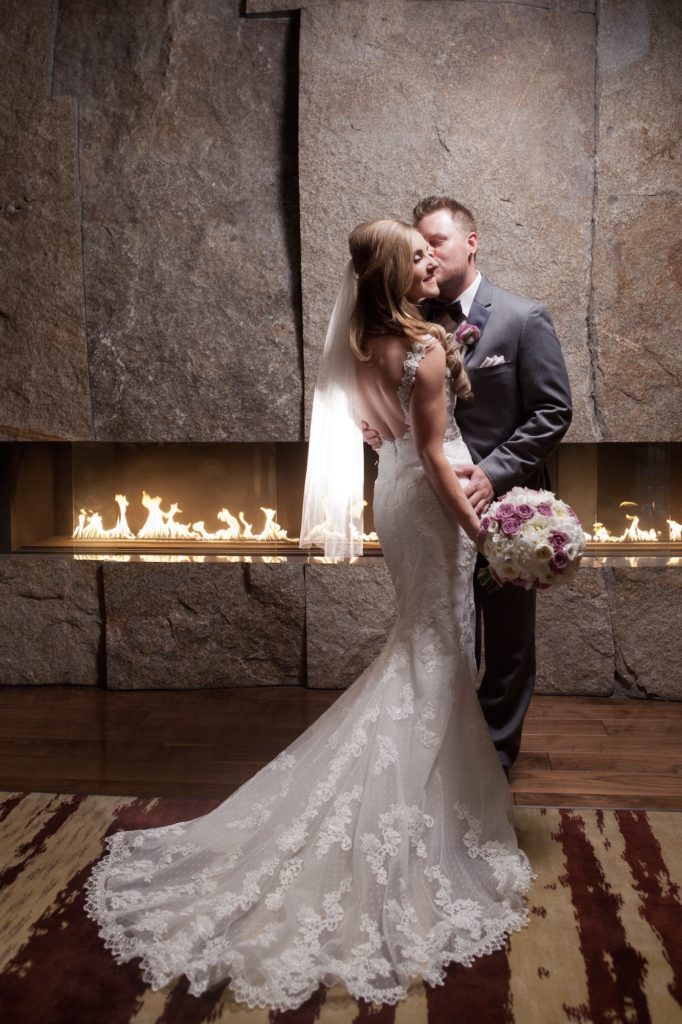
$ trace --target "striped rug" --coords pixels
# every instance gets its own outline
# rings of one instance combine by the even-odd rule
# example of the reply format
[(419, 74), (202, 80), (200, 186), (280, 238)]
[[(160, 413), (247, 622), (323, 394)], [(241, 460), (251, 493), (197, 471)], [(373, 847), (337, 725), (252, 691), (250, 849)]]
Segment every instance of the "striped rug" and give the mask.
[(682, 1024), (682, 814), (521, 808), (516, 811), (520, 840), (539, 875), (530, 898), (531, 925), (513, 936), (506, 949), (477, 961), (472, 968), (452, 968), (442, 988), (414, 984), (409, 999), (395, 1008), (370, 1006), (347, 996), (341, 987), (323, 990), (296, 1012), (251, 1011), (236, 1004), (225, 987), (197, 999), (188, 995), (184, 981), (154, 993), (145, 987), (134, 964), (118, 967), (99, 943), (93, 923), (83, 914), (83, 883), (102, 848), (102, 837), (110, 832), (187, 820), (211, 810), (220, 801), (204, 799), (142, 799), (118, 797), (1, 794), (0, 799), (0, 1018), (3, 1024), (315, 1024), (587, 1024)]

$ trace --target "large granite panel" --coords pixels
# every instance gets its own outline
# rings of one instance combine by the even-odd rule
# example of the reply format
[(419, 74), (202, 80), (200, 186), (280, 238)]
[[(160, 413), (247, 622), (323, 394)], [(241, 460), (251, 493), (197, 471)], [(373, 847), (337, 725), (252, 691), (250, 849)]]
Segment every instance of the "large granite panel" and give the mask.
[(682, 437), (682, 371), (677, 353), (682, 343), (679, 312), (680, 266), (680, 149), (682, 14), (674, 0), (645, 0), (636, 4), (605, 0), (600, 6), (598, 50), (600, 74), (598, 130), (598, 202), (596, 207), (593, 285), (595, 386), (605, 439), (617, 441), (676, 441)]
[(682, 438), (682, 371), (678, 354), (682, 342), (679, 311), (680, 267), (680, 141), (682, 14), (674, 0), (647, 0), (625, 3), (621, 0), (603, 0), (599, 18), (598, 191), (595, 222), (593, 329), (596, 393), (605, 439), (625, 441), (668, 441)]
[(396, 610), (394, 590), (383, 558), (369, 558), (357, 564), (308, 564), (305, 569), (306, 589), (306, 644), (307, 686), (315, 688), (347, 687), (356, 679), (379, 653), (395, 620)]
[(265, 685), (292, 685), (304, 683), (304, 651), (305, 603), (303, 565), (230, 563), (151, 563), (131, 564), (104, 563), (106, 624), (107, 684), (110, 689), (181, 689)]
[(72, 101), (67, 98), (49, 98), (50, 18), (52, 4), (47, 0), (9, 0), (2, 5), (2, 31), (0, 35), (0, 65), (4, 71), (0, 101), (0, 345), (3, 371), (0, 375), (0, 439), (87, 439), (92, 437), (90, 400), (85, 338), (79, 208), (77, 191), (76, 126)]
[(682, 219), (682, 202), (673, 196), (614, 196), (600, 197), (597, 209), (594, 276), (595, 297), (594, 318), (594, 339), (598, 364), (596, 380), (605, 439), (616, 441), (664, 442), (682, 440), (682, 366), (679, 355), (682, 345), (679, 296), (682, 279), (678, 225)]
[(96, 437), (103, 440), (231, 441), (298, 440), (301, 429), (300, 341), (297, 335), (298, 249), (296, 234), (295, 129), (291, 91), (295, 94), (294, 25), (290, 19), (239, 19), (240, 0), (204, 0), (133, 4), (120, 0), (99, 4), (60, 0), (55, 59), (55, 90), (79, 98), (79, 149), (83, 196), (83, 237), (88, 336)]
[(615, 651), (607, 587), (602, 569), (582, 567), (573, 582), (555, 589), (539, 593), (537, 603), (536, 633), (537, 665), (536, 692), (540, 694), (573, 694), (599, 696), (611, 696), (614, 691)]
[(63, 559), (26, 558), (0, 558), (0, 685), (29, 685), (58, 684), (95, 685), (102, 682), (100, 669), (103, 644), (103, 624), (96, 563)]
[(599, 61), (598, 174), (599, 192), (608, 195), (660, 195), (672, 192), (679, 195), (680, 183), (680, 111), (682, 104), (682, 70), (680, 64), (682, 45), (682, 10), (677, 0), (638, 0), (634, 2), (619, 0), (601, 0), (599, 13), (598, 56)]
[(682, 634), (682, 573), (679, 566), (648, 568), (639, 566), (635, 568), (615, 568), (607, 571), (607, 577), (615, 643), (617, 679), (621, 689), (630, 696), (677, 700), (682, 700), (682, 652), (679, 647)]
[(518, 4), (396, 0), (370, 0), (366, 4), (331, 0), (306, 6), (301, 14), (300, 179), (306, 404), (309, 410), (327, 321), (346, 257), (348, 231), (360, 220), (388, 215), (408, 217), (416, 198), (431, 193), (452, 193), (475, 211), (480, 227), (480, 268), (499, 284), (546, 302), (553, 314), (571, 375), (576, 405), (572, 440), (591, 440), (600, 435), (592, 400), (591, 367), (586, 325), (589, 295), (594, 144), (595, 19), (592, 12), (569, 4), (550, 9)]

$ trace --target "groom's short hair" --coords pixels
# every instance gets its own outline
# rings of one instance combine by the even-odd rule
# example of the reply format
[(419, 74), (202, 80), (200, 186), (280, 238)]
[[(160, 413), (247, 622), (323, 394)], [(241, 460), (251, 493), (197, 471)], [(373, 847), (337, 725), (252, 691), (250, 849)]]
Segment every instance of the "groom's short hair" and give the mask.
[(449, 210), (453, 218), (458, 220), (467, 232), (476, 232), (476, 223), (471, 211), (461, 203), (447, 196), (430, 196), (420, 200), (415, 206), (413, 212), (414, 224), (418, 223), (426, 215), (445, 209)]

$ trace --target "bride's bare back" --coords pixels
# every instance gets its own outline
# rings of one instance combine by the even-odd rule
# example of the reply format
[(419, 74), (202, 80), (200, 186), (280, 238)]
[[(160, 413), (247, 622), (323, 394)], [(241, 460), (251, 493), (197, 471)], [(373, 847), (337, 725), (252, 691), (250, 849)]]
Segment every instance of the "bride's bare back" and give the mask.
[(366, 347), (371, 359), (367, 362), (356, 361), (357, 394), (362, 418), (386, 440), (394, 440), (405, 435), (407, 426), (399, 398), (399, 390), (404, 370), (404, 362), (411, 349), (408, 339), (396, 336), (381, 336), (368, 339)]

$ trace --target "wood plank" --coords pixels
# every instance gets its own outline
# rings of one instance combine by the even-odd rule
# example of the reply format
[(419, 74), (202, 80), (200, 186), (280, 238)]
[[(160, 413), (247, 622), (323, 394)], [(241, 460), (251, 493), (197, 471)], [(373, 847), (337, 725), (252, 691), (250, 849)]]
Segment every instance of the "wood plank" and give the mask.
[(591, 705), (595, 707), (600, 705), (609, 706), (617, 701), (622, 702), (623, 706), (632, 705), (637, 707), (654, 708), (668, 708), (674, 712), (674, 709), (682, 707), (682, 701), (667, 701), (655, 699), (620, 697), (602, 697), (576, 696), (575, 699), (578, 705)]
[(513, 789), (515, 804), (543, 804), (555, 806), (618, 807), (622, 808), (647, 806), (652, 809), (682, 809), (682, 789), (679, 776), (658, 775), (654, 777), (641, 775), (570, 771), (545, 773), (530, 770), (513, 774)]
[(582, 718), (572, 718), (568, 717), (560, 718), (548, 718), (535, 719), (527, 717), (524, 723), (523, 735), (561, 734), (592, 735), (604, 736), (606, 732), (602, 721), (593, 716)]
[(638, 793), (625, 795), (611, 792), (607, 789), (587, 793), (582, 790), (578, 782), (574, 789), (567, 788), (561, 791), (548, 787), (539, 786), (536, 790), (520, 793), (513, 792), (513, 803), (518, 806), (532, 806), (562, 808), (612, 809), (631, 810), (642, 809), (652, 811), (682, 811), (682, 794), (677, 794), (668, 796), (657, 794)]
[[(653, 742), (651, 735), (615, 736), (597, 736), (591, 735), (583, 736), (559, 733), (548, 733), (539, 735), (530, 734), (524, 735), (523, 749), (527, 751), (556, 753), (591, 753), (602, 752), (609, 753), (646, 752), (651, 750)], [(680, 748), (680, 739), (675, 736), (656, 736), (655, 747), (660, 750), (675, 751)]]
[(682, 718), (676, 719), (638, 720), (618, 721), (610, 718), (602, 718), (602, 723), (607, 734), (613, 736), (647, 736), (651, 737), (670, 736), (676, 736), (682, 745)]
[[(558, 709), (563, 717), (587, 720), (597, 717), (596, 712), (601, 712), (602, 718), (621, 719), (682, 719), (682, 702), (670, 702), (624, 698), (609, 698), (604, 700), (600, 698), (580, 698), (580, 704), (577, 698), (561, 697), (534, 697), (529, 708), (527, 719), (537, 719), (557, 716)], [(547, 701), (556, 701), (560, 703), (548, 703)]]
[[(635, 753), (629, 751), (625, 753), (608, 754), (603, 752), (594, 754), (551, 754), (546, 757), (551, 770), (558, 771), (614, 772), (627, 774), (670, 775), (682, 775), (682, 751)], [(521, 757), (517, 763), (521, 764)]]

